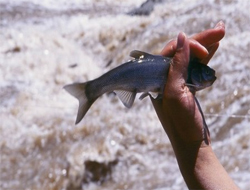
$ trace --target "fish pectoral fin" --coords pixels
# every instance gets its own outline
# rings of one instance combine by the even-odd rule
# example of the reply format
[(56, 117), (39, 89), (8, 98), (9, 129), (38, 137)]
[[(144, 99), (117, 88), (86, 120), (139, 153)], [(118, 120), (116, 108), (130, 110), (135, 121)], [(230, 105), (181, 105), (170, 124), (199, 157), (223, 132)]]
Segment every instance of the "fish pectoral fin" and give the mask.
[(149, 58), (155, 57), (154, 56), (148, 53), (137, 50), (134, 50), (130, 52), (130, 56), (136, 59)]
[(119, 98), (126, 107), (129, 108), (132, 106), (136, 96), (136, 92), (125, 91), (121, 90), (116, 90), (114, 91)]

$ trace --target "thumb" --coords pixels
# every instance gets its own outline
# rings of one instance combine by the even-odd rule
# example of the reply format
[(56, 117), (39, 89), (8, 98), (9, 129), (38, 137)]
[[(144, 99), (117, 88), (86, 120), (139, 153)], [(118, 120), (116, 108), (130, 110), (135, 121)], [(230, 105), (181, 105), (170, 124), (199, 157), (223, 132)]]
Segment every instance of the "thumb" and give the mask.
[(177, 38), (177, 47), (176, 52), (173, 58), (171, 68), (169, 74), (169, 78), (171, 81), (171, 82), (175, 83), (176, 79), (177, 81), (179, 80), (183, 81), (184, 84), (187, 78), (188, 67), (190, 54), (189, 41), (184, 32), (179, 33), (179, 34)]

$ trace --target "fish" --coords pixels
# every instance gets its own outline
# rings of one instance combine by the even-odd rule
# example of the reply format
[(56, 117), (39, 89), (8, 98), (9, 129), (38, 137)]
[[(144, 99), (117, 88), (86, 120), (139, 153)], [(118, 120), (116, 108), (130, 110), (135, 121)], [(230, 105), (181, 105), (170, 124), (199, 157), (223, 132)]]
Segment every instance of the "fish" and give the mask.
[[(125, 106), (128, 108), (132, 107), (137, 93), (143, 93), (140, 97), (141, 100), (151, 93), (157, 93), (159, 98), (163, 93), (165, 84), (167, 80), (168, 73), (170, 65), (172, 62), (172, 58), (159, 55), (154, 55), (134, 49), (130, 54), (133, 59), (109, 71), (97, 78), (83, 83), (75, 83), (67, 85), (63, 87), (68, 93), (77, 98), (79, 102), (79, 106), (75, 124), (78, 124), (83, 118), (91, 106), (99, 97), (105, 93), (114, 92)], [(212, 85), (216, 79), (215, 72), (212, 68), (200, 63), (197, 59), (192, 59), (189, 63), (188, 71), (187, 86), (191, 89), (195, 91), (201, 90)]]

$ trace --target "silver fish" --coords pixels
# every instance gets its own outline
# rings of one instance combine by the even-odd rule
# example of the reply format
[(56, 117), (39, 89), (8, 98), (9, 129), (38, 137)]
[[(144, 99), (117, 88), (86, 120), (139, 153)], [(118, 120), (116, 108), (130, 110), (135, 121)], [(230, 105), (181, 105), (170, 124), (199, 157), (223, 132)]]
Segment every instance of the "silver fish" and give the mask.
[[(79, 105), (78, 112), (75, 124), (78, 124), (86, 114), (88, 110), (98, 97), (107, 92), (115, 92), (124, 105), (128, 108), (132, 106), (137, 93), (144, 92), (140, 98), (141, 99), (147, 96), (149, 92), (157, 92), (160, 96), (163, 92), (172, 58), (157, 55), (153, 55), (136, 50), (133, 50), (130, 54), (134, 59), (123, 64), (109, 71), (98, 78), (84, 83), (75, 83), (64, 86), (64, 89), (79, 100)], [(200, 90), (212, 85), (216, 79), (214, 70), (207, 66), (199, 63), (194, 60), (189, 63), (187, 85), (195, 91)]]

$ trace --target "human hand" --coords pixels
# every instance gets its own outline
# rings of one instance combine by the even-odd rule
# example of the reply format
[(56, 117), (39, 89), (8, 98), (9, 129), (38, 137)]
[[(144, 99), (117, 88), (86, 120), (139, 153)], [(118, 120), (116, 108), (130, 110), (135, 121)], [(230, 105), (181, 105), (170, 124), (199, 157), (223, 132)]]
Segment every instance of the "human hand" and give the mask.
[(209, 61), (213, 56), (219, 46), (219, 41), (224, 37), (225, 31), (225, 27), (223, 22), (219, 22), (215, 28), (204, 31), (195, 35), (188, 39), (184, 33), (179, 33), (177, 40), (173, 40), (168, 43), (162, 51), (161, 55), (169, 57), (173, 57), (173, 60), (169, 70), (168, 77), (162, 99), (155, 99), (151, 98), (153, 104), (159, 118), (174, 147), (180, 143), (188, 144), (191, 143), (201, 143), (205, 145), (209, 140), (208, 131), (204, 131), (204, 122), (200, 111), (192, 93), (191, 93), (186, 85), (188, 63), (190, 58), (198, 58), (202, 64), (208, 64)]
[(209, 134), (204, 125), (205, 122), (199, 109), (198, 100), (197, 103), (194, 96), (186, 85), (187, 73), (189, 61), (190, 58), (198, 58), (201, 63), (207, 64), (216, 51), (219, 45), (219, 41), (224, 37), (225, 31), (224, 22), (219, 22), (214, 29), (210, 29), (203, 32), (199, 33), (188, 39), (184, 33), (180, 33), (177, 39), (168, 43), (161, 53), (163, 56), (173, 56), (172, 64), (170, 66), (167, 80), (162, 98), (156, 99), (151, 98), (152, 102), (160, 120), (165, 130), (168, 135), (174, 150), (180, 170), (189, 189), (239, 189), (235, 184), (217, 158), (209, 144)]

